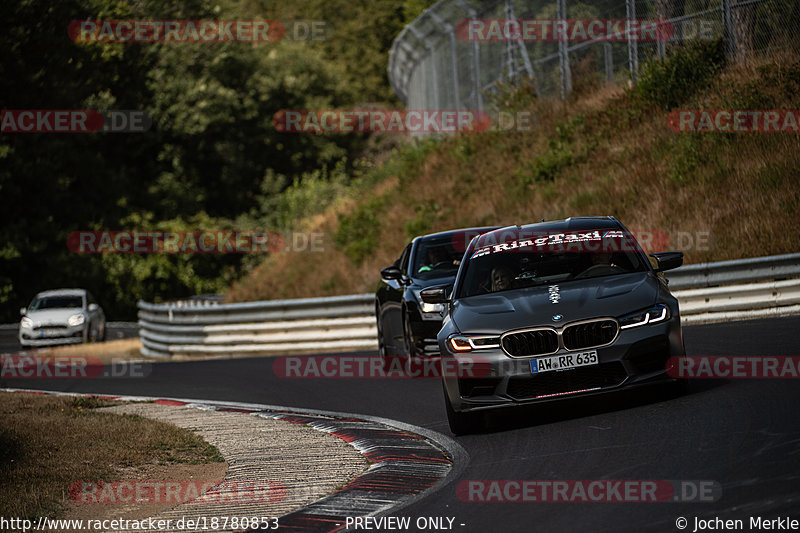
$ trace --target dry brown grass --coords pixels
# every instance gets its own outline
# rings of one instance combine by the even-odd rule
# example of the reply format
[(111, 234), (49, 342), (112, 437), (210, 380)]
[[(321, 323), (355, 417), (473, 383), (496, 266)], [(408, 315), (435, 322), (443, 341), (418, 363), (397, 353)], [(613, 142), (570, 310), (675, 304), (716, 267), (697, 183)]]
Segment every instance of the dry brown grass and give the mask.
[(36, 350), (36, 355), (41, 358), (58, 357), (91, 357), (93, 361), (108, 363), (123, 361), (144, 360), (149, 359), (141, 355), (141, 343), (137, 337), (130, 339), (122, 339), (97, 343), (49, 347)]
[[(667, 112), (651, 108), (637, 113), (631, 96), (616, 86), (595, 89), (565, 106), (554, 102), (539, 102), (534, 109), (539, 118), (538, 130), (527, 132), (490, 132), (449, 138), (430, 154), (416, 174), (390, 177), (376, 189), (326, 212), (315, 220), (318, 228), (335, 235), (339, 217), (381, 195), (391, 195), (389, 206), (381, 212), (378, 245), (361, 264), (355, 265), (329, 241), (325, 254), (287, 254), (268, 258), (260, 267), (229, 290), (231, 301), (319, 296), (373, 291), (379, 282), (378, 270), (395, 260), (409, 239), (404, 225), (415, 216), (415, 206), (435, 201), (442, 208), (430, 217), (431, 232), (476, 225), (525, 223), (581, 215), (614, 215), (631, 229), (664, 231), (673, 236), (710, 232), (712, 246), (683, 248), (688, 263), (795, 252), (800, 250), (800, 237), (790, 229), (800, 213), (800, 137), (796, 134), (689, 134), (672, 132), (667, 126)], [(729, 67), (712, 87), (694, 96), (684, 109), (755, 109), (760, 97), (768, 98), (772, 109), (800, 109), (800, 93), (792, 89), (787, 72), (797, 72), (796, 58), (784, 57)], [(575, 158), (557, 172), (553, 180), (532, 180), (531, 168), (558, 143), (566, 144)], [(559, 127), (573, 130), (565, 142), (559, 134)]]
[(69, 503), (68, 489), (72, 482), (123, 479), (134, 479), (136, 471), (152, 469), (153, 465), (169, 465), (222, 462), (219, 451), (194, 433), (165, 423), (133, 416), (94, 412), (91, 408), (115, 404), (109, 401), (92, 398), (65, 397), (20, 393), (0, 393), (0, 489), (0, 516), (28, 518), (42, 516), (56, 517)]

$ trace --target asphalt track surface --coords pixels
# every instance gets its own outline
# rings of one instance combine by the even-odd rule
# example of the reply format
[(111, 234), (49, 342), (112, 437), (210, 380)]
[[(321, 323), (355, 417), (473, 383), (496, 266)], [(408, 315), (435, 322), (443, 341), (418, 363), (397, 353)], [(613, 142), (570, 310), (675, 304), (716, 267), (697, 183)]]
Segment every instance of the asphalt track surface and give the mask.
[[(396, 513), (412, 519), (409, 531), (418, 531), (414, 522), (420, 517), (455, 517), (453, 530), (466, 532), (517, 531), (593, 532), (598, 531), (679, 531), (675, 521), (681, 516), (688, 520), (686, 531), (694, 531), (694, 519), (741, 519), (748, 532), (750, 517), (800, 519), (800, 379), (729, 380), (692, 380), (688, 394), (676, 397), (671, 390), (659, 387), (589, 400), (573, 400), (501, 414), (489, 432), (456, 438), (470, 456), (460, 479)], [(270, 358), (156, 364), (144, 378), (64, 379), (21, 379), (0, 381), (2, 387), (224, 400), (350, 412), (394, 419), (449, 435), (442, 399), (441, 385), (437, 379), (278, 379)], [(459, 500), (456, 489), (460, 480), (700, 480), (717, 482), (723, 491), (714, 502), (604, 503), (482, 503)], [(684, 327), (685, 344), (689, 355), (800, 355), (800, 316), (776, 319)]]

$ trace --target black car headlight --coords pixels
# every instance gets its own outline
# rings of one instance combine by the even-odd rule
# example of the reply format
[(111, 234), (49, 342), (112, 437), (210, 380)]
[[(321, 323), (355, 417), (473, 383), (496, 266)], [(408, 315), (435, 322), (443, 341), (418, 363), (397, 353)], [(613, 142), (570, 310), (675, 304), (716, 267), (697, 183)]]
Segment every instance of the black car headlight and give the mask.
[(458, 353), (466, 353), (475, 350), (498, 348), (500, 345), (499, 336), (485, 335), (466, 335), (459, 334), (448, 337), (448, 344), (451, 351)]
[(626, 329), (662, 322), (670, 318), (670, 311), (666, 304), (658, 304), (653, 307), (623, 316), (618, 319), (620, 325), (620, 329)]
[(436, 318), (440, 318), (441, 314), (445, 309), (444, 305), (439, 303), (431, 304), (423, 302), (420, 294), (421, 290), (415, 290), (414, 293), (416, 299), (419, 303), (420, 310), (424, 318), (428, 317), (425, 315), (430, 315), (435, 314), (440, 315)]

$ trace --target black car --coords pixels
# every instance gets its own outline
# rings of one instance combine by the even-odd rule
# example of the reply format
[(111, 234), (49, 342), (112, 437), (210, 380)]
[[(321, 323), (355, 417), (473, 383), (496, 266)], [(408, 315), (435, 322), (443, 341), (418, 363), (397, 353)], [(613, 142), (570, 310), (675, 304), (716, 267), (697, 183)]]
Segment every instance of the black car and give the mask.
[(591, 395), (669, 379), (665, 369), (669, 357), (685, 355), (677, 299), (669, 292), (663, 271), (681, 266), (684, 254), (677, 252), (652, 253), (649, 259), (630, 232), (613, 217), (582, 217), (500, 229), (477, 237), (469, 245), (453, 286), (430, 287), (421, 296), (427, 304), (449, 304), (438, 339), (443, 365), (458, 369), (444, 375), (445, 403), (451, 430), (458, 435), (480, 428), (477, 418), (481, 412), (500, 407), (558, 400), (567, 397)]
[(439, 351), (436, 335), (441, 328), (444, 304), (425, 304), (420, 301), (419, 292), (426, 287), (452, 284), (467, 246), (472, 238), (497, 227), (481, 227), (455, 230), (416, 237), (406, 247), (399, 258), (391, 265), (381, 270), (382, 284), (376, 293), (375, 308), (377, 323), (379, 351), (385, 362), (394, 357), (436, 356)]

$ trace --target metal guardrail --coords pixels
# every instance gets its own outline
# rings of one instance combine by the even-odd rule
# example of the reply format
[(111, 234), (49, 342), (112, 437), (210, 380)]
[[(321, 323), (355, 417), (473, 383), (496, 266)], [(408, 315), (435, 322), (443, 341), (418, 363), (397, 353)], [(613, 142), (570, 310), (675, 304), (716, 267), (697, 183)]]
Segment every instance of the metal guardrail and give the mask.
[(327, 351), (373, 350), (377, 345), (377, 332), (374, 315), (374, 294), (360, 294), (335, 297), (298, 299), (201, 306), (184, 306), (177, 304), (154, 304), (139, 302), (140, 337), (143, 355), (162, 358), (175, 357), (217, 356), (228, 354), (269, 355), (277, 353), (309, 353)]
[(686, 265), (668, 273), (667, 276), (670, 281), (670, 289), (678, 289), (708, 287), (739, 283), (796, 277), (800, 277), (800, 253), (783, 255), (752, 258), (717, 262)]
[[(364, 350), (375, 350), (377, 346), (373, 293), (347, 296), (223, 304), (217, 302), (153, 304), (139, 301), (139, 324), (143, 355), (156, 358), (249, 355), (264, 355)], [(690, 324), (800, 313), (800, 253), (777, 256), (689, 265), (667, 273), (673, 294), (679, 299), (683, 323)]]

